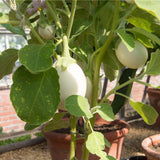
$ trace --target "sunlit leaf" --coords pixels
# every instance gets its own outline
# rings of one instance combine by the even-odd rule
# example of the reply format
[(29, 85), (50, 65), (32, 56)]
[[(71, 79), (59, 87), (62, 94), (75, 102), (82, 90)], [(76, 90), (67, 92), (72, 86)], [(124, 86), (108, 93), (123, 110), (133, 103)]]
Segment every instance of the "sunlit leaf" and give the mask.
[(151, 125), (155, 123), (158, 116), (158, 114), (155, 109), (151, 106), (143, 103), (141, 102), (136, 102), (132, 100), (130, 100), (130, 104), (134, 109), (135, 110), (136, 110), (138, 114), (140, 114), (143, 119), (147, 124)]
[(10, 97), (15, 110), (18, 116), (24, 121), (30, 124), (34, 125), (38, 125), (48, 120), (53, 116), (57, 109), (60, 101), (59, 88), (58, 76), (57, 71), (53, 68), (45, 72), (44, 72), (37, 74), (31, 74), (24, 66), (20, 66), (14, 73), (13, 78), (13, 83), (11, 87)]
[(156, 75), (160, 74), (160, 63), (159, 65), (160, 59), (160, 50), (159, 49), (155, 52), (151, 53), (151, 58), (149, 62), (147, 64), (147, 68), (145, 73), (149, 75)]
[(81, 117), (84, 116), (88, 118), (88, 119), (92, 117), (92, 115), (90, 111), (90, 106), (87, 99), (79, 95), (73, 95), (69, 97), (65, 100), (65, 107), (67, 110), (68, 111), (73, 115), (77, 117)]

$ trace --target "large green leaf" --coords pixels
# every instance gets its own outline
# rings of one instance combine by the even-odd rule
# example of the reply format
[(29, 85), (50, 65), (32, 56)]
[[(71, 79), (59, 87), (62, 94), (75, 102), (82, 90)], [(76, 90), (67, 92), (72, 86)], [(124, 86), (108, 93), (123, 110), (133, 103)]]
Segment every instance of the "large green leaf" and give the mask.
[(126, 29), (126, 30), (135, 34), (138, 34), (136, 33), (143, 35), (148, 38), (154, 42), (156, 42), (159, 46), (160, 44), (160, 38), (154, 34), (150, 32), (148, 32), (148, 31), (141, 28), (134, 27), (130, 29)]
[(65, 113), (66, 112), (62, 112), (60, 113), (56, 113), (51, 121), (49, 121), (46, 125), (45, 123), (44, 130), (46, 132), (56, 130), (56, 129), (67, 128), (69, 127), (69, 121), (66, 121), (62, 119), (64, 117)]
[(15, 65), (15, 63), (18, 58), (18, 50), (14, 49), (8, 49), (4, 51), (0, 54), (0, 79), (4, 77), (4, 76), (9, 74), (12, 73), (13, 69)]
[(113, 111), (112, 106), (111, 107), (108, 103), (104, 103), (100, 105), (102, 106), (96, 110), (98, 111), (96, 111), (101, 117), (107, 121), (113, 121), (115, 118)]
[(158, 36), (160, 36), (160, 21), (157, 21), (157, 18), (156, 18), (152, 15), (145, 11), (141, 9), (137, 8), (131, 15), (131, 16), (128, 17), (127, 21), (136, 27), (141, 28), (149, 32), (154, 33)]
[(159, 13), (160, 9), (160, 4), (158, 0), (135, 0), (136, 5), (140, 8), (145, 10), (156, 17), (160, 20), (160, 11)]
[(15, 72), (13, 76), (13, 83), (11, 87), (10, 97), (13, 105), (17, 114), (22, 120), (31, 124), (37, 125), (42, 123), (50, 119), (54, 114), (58, 107), (58, 105), (60, 101), (58, 76), (57, 71), (53, 68), (45, 72), (44, 72), (37, 74), (31, 74), (24, 66), (20, 66)]
[(143, 119), (147, 124), (151, 125), (155, 123), (158, 116), (158, 114), (155, 109), (151, 106), (143, 103), (141, 102), (136, 102), (132, 100), (130, 100), (130, 105), (136, 110), (138, 114), (140, 114)]
[(19, 26), (13, 26), (10, 24), (1, 24), (1, 25), (11, 32), (15, 34), (18, 34), (24, 36), (24, 38), (26, 38), (26, 34), (24, 30)]
[(81, 117), (84, 116), (88, 118), (88, 119), (92, 117), (92, 115), (90, 111), (90, 106), (87, 99), (79, 95), (71, 95), (73, 96), (69, 96), (65, 101), (65, 108), (73, 115), (77, 117)]
[(44, 45), (34, 44), (30, 45), (26, 45), (25, 47), (20, 50), (19, 55), (19, 59), (22, 65), (23, 64), (30, 72), (35, 73), (45, 71), (51, 68), (53, 64), (53, 62), (51, 57), (53, 54), (54, 45), (52, 43), (48, 43)]
[(110, 146), (108, 141), (107, 141), (102, 133), (98, 132), (93, 131), (95, 132), (90, 133), (88, 137), (86, 142), (86, 146), (90, 153), (95, 154), (100, 157), (100, 158), (104, 160), (108, 160), (106, 152), (103, 151), (105, 148), (106, 143), (109, 147)]
[(149, 62), (147, 64), (147, 68), (145, 73), (149, 75), (156, 75), (160, 74), (160, 62), (159, 64), (160, 60), (160, 50), (159, 49), (155, 51), (157, 52), (155, 52), (151, 53), (151, 58)]

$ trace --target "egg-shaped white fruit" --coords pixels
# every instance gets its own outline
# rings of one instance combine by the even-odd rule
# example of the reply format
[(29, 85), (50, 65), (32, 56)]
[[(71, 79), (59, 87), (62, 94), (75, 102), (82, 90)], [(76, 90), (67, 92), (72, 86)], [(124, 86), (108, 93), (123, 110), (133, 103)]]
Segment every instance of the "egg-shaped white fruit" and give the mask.
[(45, 26), (47, 27), (43, 28), (39, 26), (38, 28), (38, 32), (42, 38), (46, 39), (47, 40), (48, 40), (53, 38), (55, 33), (54, 32), (53, 26), (51, 25), (47, 25)]
[(60, 92), (60, 96), (61, 104), (63, 104), (64, 100), (68, 97), (72, 95), (80, 95), (84, 97), (85, 97), (86, 91), (86, 86), (87, 88), (86, 82), (86, 78), (83, 71), (82, 70), (76, 63), (71, 63), (64, 71), (64, 68), (60, 66), (56, 66), (55, 64), (55, 67), (57, 71), (59, 76)]
[[(92, 92), (93, 89), (91, 80), (90, 79), (87, 75), (86, 77), (87, 85), (86, 93), (85, 97), (88, 99), (89, 103), (91, 102)], [(99, 79), (98, 90), (98, 97), (100, 95), (102, 87), (101, 81)]]
[(136, 69), (137, 69), (143, 66), (146, 62), (148, 58), (148, 52), (144, 45), (138, 41), (136, 39), (135, 41), (135, 46), (132, 51), (129, 51), (125, 44), (124, 45), (123, 41), (120, 42), (116, 50), (116, 55), (119, 61), (125, 66), (129, 68)]

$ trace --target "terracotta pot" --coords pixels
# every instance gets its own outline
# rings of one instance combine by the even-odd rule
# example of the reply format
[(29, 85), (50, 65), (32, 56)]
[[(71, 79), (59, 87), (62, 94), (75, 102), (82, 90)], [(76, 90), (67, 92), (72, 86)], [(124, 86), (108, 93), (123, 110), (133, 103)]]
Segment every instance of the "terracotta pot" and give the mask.
[[(141, 145), (142, 145), (143, 152), (144, 152), (147, 158), (147, 160), (160, 160), (160, 134), (157, 134), (146, 138), (143, 140)], [(155, 148), (157, 145), (157, 149)]]
[(147, 88), (147, 91), (150, 105), (155, 108), (155, 109), (158, 113), (159, 115), (157, 119), (155, 124), (154, 125), (158, 127), (160, 126), (160, 89), (152, 88)]
[[(44, 132), (42, 129), (42, 132), (44, 135), (47, 141), (47, 144), (51, 154), (52, 160), (68, 160), (70, 148), (70, 134), (63, 133), (49, 132)], [(111, 148), (107, 148), (105, 149), (108, 154), (118, 159), (119, 160), (120, 158), (123, 140), (124, 140), (124, 136), (128, 133), (129, 129), (129, 124), (123, 121), (119, 120), (117, 120), (110, 122), (105, 122), (109, 125), (113, 126), (117, 126), (118, 125), (123, 126), (123, 128), (118, 130), (112, 131), (107, 133), (103, 133), (106, 138), (110, 143), (111, 144)], [(77, 160), (81, 160), (82, 152), (82, 145), (83, 147), (84, 140), (80, 139), (82, 140), (77, 140), (76, 149), (76, 157), (79, 159)], [(90, 154), (89, 160), (100, 160), (98, 159), (100, 158), (95, 155)]]

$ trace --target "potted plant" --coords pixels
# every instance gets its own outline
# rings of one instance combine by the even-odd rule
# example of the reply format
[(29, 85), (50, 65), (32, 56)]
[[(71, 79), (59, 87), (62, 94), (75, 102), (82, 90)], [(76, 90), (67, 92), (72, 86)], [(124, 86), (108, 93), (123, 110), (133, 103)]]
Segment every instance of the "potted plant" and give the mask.
[[(17, 49), (8, 49), (2, 52), (0, 56), (0, 78), (8, 74), (12, 73), (15, 61), (20, 60), (21, 66), (16, 69), (13, 75), (13, 83), (11, 88), (10, 97), (13, 105), (17, 114), (22, 120), (26, 122), (25, 129), (27, 130), (32, 129), (44, 124), (43, 130), (44, 132), (51, 130), (70, 127), (70, 151), (68, 159), (73, 160), (78, 154), (76, 146), (77, 142), (82, 139), (82, 159), (87, 160), (90, 153), (104, 160), (108, 160), (116, 159), (104, 152), (105, 146), (110, 147), (110, 144), (101, 132), (94, 129), (96, 116), (97, 114), (107, 121), (114, 121), (115, 116), (129, 99), (131, 105), (142, 117), (146, 123), (151, 124), (155, 122), (158, 115), (156, 111), (149, 105), (144, 104), (140, 102), (136, 102), (129, 97), (133, 82), (140, 83), (149, 86), (153, 86), (140, 80), (144, 75), (156, 75), (160, 73), (159, 63), (160, 55), (160, 51), (158, 48), (160, 44), (159, 33), (159, 7), (158, 2), (153, 0), (144, 2), (140, 0), (131, 1), (115, 0), (117, 1), (109, 0), (105, 1), (97, 0), (89, 0), (85, 1), (75, 0), (62, 0), (58, 1), (44, 0), (39, 1), (33, 0), (14, 1), (2, 0), (11, 10), (7, 13), (8, 20), (4, 21), (0, 21), (1, 25), (15, 34), (21, 35), (27, 40), (28, 44), (19, 50)], [(116, 84), (101, 100), (97, 102), (99, 95), (100, 67), (103, 65), (106, 77), (111, 81), (116, 79)], [(114, 93), (115, 97), (111, 105), (108, 97)], [(26, 27), (30, 29), (29, 37), (25, 32)], [(141, 68), (141, 71), (137, 74), (137, 68)], [(1, 13), (1, 20), (6, 14)]]

